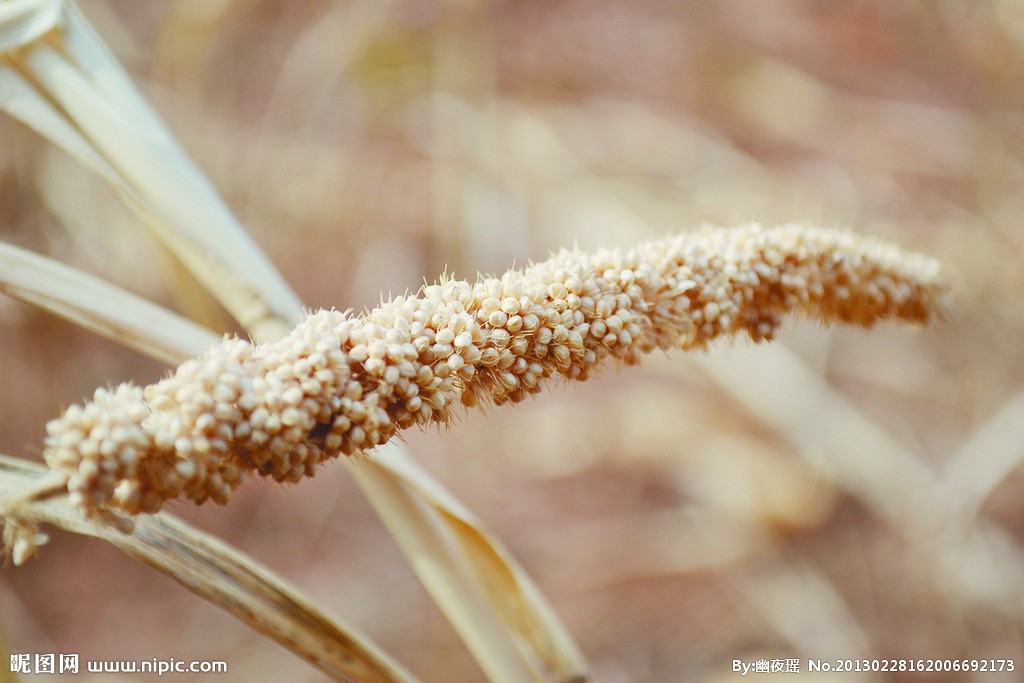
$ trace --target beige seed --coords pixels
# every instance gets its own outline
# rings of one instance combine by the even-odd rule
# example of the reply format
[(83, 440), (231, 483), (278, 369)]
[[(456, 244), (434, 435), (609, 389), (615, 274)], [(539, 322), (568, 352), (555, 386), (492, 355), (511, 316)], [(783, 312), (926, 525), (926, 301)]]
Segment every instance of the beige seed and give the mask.
[(494, 327), (504, 327), (508, 319), (508, 315), (504, 312), (499, 310), (491, 313), (488, 318), (488, 324)]

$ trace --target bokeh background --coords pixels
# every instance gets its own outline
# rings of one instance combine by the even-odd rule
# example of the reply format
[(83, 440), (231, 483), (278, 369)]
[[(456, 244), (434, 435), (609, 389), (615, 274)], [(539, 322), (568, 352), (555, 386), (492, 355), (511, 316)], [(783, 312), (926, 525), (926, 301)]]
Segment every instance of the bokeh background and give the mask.
[[(749, 1), (450, 1), (88, 0), (81, 7), (188, 150), (310, 307), (363, 308), (449, 271), (466, 278), (543, 258), (558, 246), (622, 245), (708, 224), (806, 222), (878, 235), (943, 259), (955, 284), (952, 319), (934, 328), (825, 329), (810, 321), (792, 321), (775, 345), (721, 344), (704, 354), (660, 356), (579, 386), (555, 388), (520, 406), (465, 415), (452, 429), (406, 434), (410, 451), (494, 529), (540, 584), (592, 663), (597, 681), (732, 681), (732, 661), (761, 658), (1013, 658), (1018, 673), (939, 676), (848, 674), (841, 680), (1015, 680), (1024, 664), (1024, 354), (1020, 351), (1024, 313), (1024, 5), (1019, 2)], [(323, 609), (363, 629), (425, 681), (481, 681), (480, 673), (342, 467), (330, 466), (298, 488), (252, 481), (227, 508), (174, 505), (172, 511), (239, 546), (310, 594)], [(215, 680), (322, 680), (321, 674), (164, 577), (100, 543), (57, 532), (39, 560), (0, 572), (0, 628), (13, 652), (77, 652), (90, 659), (225, 659), (231, 672)], [(17, 123), (0, 119), (0, 233), (5, 240), (50, 254), (169, 306), (211, 313), (168, 283), (159, 251), (105, 186)], [(0, 451), (38, 460), (45, 421), (106, 383), (158, 380), (165, 368), (24, 305), (0, 299)]]

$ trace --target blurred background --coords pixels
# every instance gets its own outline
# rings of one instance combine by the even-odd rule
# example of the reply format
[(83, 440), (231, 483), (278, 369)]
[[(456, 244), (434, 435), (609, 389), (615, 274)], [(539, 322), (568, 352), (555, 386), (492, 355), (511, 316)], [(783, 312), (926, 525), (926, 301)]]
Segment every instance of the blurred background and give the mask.
[[(543, 259), (558, 246), (623, 245), (707, 224), (806, 222), (880, 236), (944, 260), (955, 284), (955, 313), (936, 328), (825, 329), (813, 322), (791, 321), (773, 346), (722, 343), (706, 353), (661, 355), (579, 386), (559, 386), (518, 407), (466, 414), (453, 428), (405, 434), (411, 453), (497, 532), (544, 590), (594, 667), (596, 681), (731, 681), (734, 658), (1015, 658), (1017, 674), (847, 674), (842, 680), (1015, 680), (1024, 664), (1024, 357), (1020, 350), (1024, 321), (1024, 4), (1017, 2), (636, 1), (442, 1), (88, 0), (81, 8), (186, 148), (309, 306), (363, 309), (449, 271), (468, 278)], [(324, 610), (361, 628), (425, 681), (482, 681), (480, 673), (342, 467), (329, 466), (299, 488), (251, 481), (229, 507), (173, 505), (170, 510), (242, 548), (310, 594)], [(223, 680), (323, 680), (318, 672), (163, 576), (101, 543), (55, 532), (39, 561), (0, 572), (0, 627), (12, 652), (76, 652), (89, 659), (223, 659), (231, 666)], [(161, 254), (103, 183), (6, 117), (0, 121), (0, 237), (48, 254), (217, 326), (217, 313), (168, 284)], [(0, 299), (0, 452), (38, 460), (45, 421), (106, 383), (158, 380), (165, 368), (33, 309)]]

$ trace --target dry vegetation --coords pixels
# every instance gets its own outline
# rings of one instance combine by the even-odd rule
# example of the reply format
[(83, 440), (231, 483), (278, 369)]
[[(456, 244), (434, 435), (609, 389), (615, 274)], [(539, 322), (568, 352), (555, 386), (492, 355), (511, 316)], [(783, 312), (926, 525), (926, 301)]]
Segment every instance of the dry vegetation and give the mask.
[[(734, 658), (779, 657), (1015, 658), (1024, 667), (1024, 519), (1017, 466), (1024, 453), (1021, 337), (1024, 233), (1019, 224), (1024, 163), (1024, 14), (1015, 3), (611, 3), (274, 3), (258, 1), (91, 2), (82, 8), (244, 224), (310, 307), (364, 308), (416, 287), (446, 267), (460, 277), (503, 270), (576, 242), (583, 249), (645, 241), (701, 224), (805, 222), (852, 227), (938, 257), (954, 271), (956, 308), (948, 323), (922, 331), (886, 325), (869, 332), (789, 322), (771, 346), (717, 345), (702, 355), (649, 356), (642, 365), (579, 387), (556, 387), (519, 406), (466, 415), (450, 430), (403, 433), (414, 456), (495, 530), (538, 583), (587, 656), (598, 681), (724, 680)], [(423, 680), (482, 681), (480, 670), (423, 589), (343, 467), (330, 466), (299, 486), (251, 483), (225, 508), (173, 505), (173, 512), (253, 555), (310, 595), (321, 609), (358, 625)], [(38, 561), (0, 574), (0, 611), (6, 646), (13, 652), (76, 651), (89, 658), (210, 658), (230, 661), (228, 680), (321, 680), (322, 674), (109, 545), (55, 532)], [(97, 274), (222, 330), (228, 320), (163, 258), (105, 184), (6, 117), (0, 172), (2, 238)], [(165, 368), (33, 308), (0, 298), (0, 373), (7, 391), (0, 405), (0, 452), (39, 459), (46, 421), (107, 383), (156, 381)]]

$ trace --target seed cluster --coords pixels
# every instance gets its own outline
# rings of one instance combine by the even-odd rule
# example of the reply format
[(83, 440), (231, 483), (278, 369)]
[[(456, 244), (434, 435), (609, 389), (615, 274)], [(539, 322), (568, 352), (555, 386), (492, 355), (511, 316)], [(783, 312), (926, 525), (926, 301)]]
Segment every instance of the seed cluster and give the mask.
[(70, 499), (89, 513), (111, 507), (131, 513), (156, 512), (165, 501), (183, 496), (197, 503), (210, 499), (224, 504), (250, 471), (291, 483), (312, 475), (323, 460), (379, 446), (407, 427), (451, 420), (455, 406), (519, 402), (556, 376), (583, 381), (609, 357), (632, 363), (655, 348), (700, 348), (719, 336), (745, 331), (756, 341), (772, 338), (784, 313), (804, 312), (822, 319), (869, 325), (883, 317), (925, 323), (942, 313), (946, 292), (935, 261), (845, 233), (791, 225), (769, 229), (752, 225), (731, 230), (708, 228), (624, 250), (562, 251), (546, 262), (473, 283), (449, 279), (423, 288), (418, 295), (396, 298), (360, 316), (328, 310), (312, 313), (284, 339), (259, 346), (233, 337), (180, 367), (169, 377), (144, 389), (129, 385), (97, 390), (91, 402), (73, 407), (48, 424), (45, 457), (50, 466), (67, 474)]

